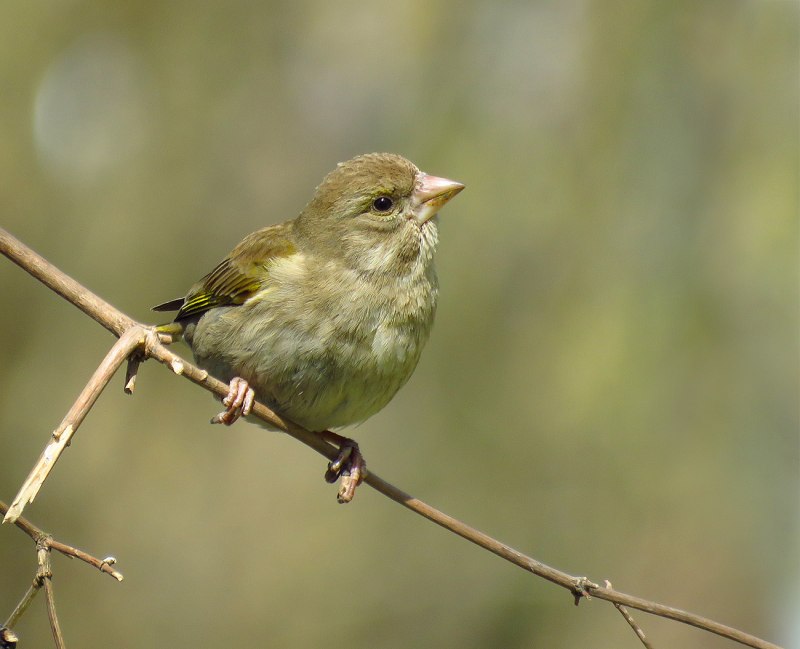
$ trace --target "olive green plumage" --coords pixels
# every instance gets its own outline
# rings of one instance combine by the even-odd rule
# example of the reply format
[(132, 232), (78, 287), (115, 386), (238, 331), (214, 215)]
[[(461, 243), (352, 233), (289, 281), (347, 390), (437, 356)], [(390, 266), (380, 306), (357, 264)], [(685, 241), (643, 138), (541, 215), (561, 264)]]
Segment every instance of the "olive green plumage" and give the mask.
[[(420, 172), (411, 162), (395, 154), (366, 154), (339, 165), (320, 184), (310, 202), (296, 219), (261, 229), (245, 237), (219, 265), (190, 289), (185, 298), (158, 305), (157, 310), (179, 310), (175, 320), (180, 325), (199, 365), (223, 381), (244, 379), (258, 398), (284, 416), (314, 431), (361, 422), (382, 408), (412, 374), (430, 331), (436, 307), (438, 288), (433, 258), (438, 239), (436, 212), (464, 186)], [(243, 408), (239, 402), (231, 416), (234, 421)]]

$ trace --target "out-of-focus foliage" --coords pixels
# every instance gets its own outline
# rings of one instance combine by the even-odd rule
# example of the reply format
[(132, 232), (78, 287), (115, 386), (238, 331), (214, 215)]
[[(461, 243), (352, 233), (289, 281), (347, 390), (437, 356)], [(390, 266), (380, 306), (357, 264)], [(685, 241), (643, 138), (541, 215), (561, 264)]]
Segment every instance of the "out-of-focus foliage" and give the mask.
[[(439, 270), (442, 287), (437, 326), (415, 377), (386, 410), (350, 433), (361, 441), (371, 467), (387, 479), (546, 562), (786, 643), (800, 643), (798, 573), (798, 4), (779, 0), (497, 2), (33, 2), (3, 2), (0, 12), (0, 223), (63, 269), (136, 318), (154, 322), (149, 306), (181, 294), (250, 230), (296, 215), (325, 171), (355, 153), (387, 149), (407, 155), (425, 170), (464, 181), (468, 188), (442, 213)], [(595, 601), (574, 609), (569, 595), (422, 521), (364, 488), (351, 506), (337, 507), (320, 458), (291, 440), (244, 423), (224, 430), (206, 424), (217, 407), (207, 394), (146, 364), (134, 398), (122, 395), (122, 378), (105, 393), (27, 515), (60, 538), (101, 556), (115, 554), (127, 579), (121, 586), (77, 563), (54, 558), (56, 599), (69, 647), (98, 647), (636, 647), (638, 642), (612, 607)], [(0, 498), (10, 500), (54, 428), (112, 341), (109, 334), (1, 258)], [(0, 528), (0, 620), (8, 614), (33, 577), (36, 553), (21, 532)], [(658, 647), (729, 647), (725, 640), (642, 615), (638, 618)], [(50, 646), (44, 608), (40, 601), (17, 628), (25, 648)]]

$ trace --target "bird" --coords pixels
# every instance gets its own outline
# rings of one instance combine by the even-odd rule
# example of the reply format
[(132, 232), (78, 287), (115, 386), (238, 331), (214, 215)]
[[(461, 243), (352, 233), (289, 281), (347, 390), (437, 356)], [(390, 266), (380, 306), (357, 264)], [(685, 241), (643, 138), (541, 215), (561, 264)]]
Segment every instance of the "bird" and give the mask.
[(338, 164), (319, 184), (307, 205), (294, 219), (262, 228), (246, 236), (214, 269), (192, 286), (184, 297), (152, 307), (156, 311), (177, 311), (173, 323), (162, 326), (162, 332), (179, 333), (189, 346), (198, 365), (230, 386), (221, 411), (211, 422), (229, 425), (251, 412), (255, 399), (309, 431), (318, 432), (339, 445), (342, 454), (325, 475), (332, 483), (340, 474), (354, 476), (355, 485), (363, 479), (366, 467), (355, 442), (332, 431), (364, 421), (382, 409), (406, 382), (416, 367), (434, 321), (439, 288), (434, 261), (438, 240), (438, 211), (465, 187), (462, 183), (425, 173), (404, 157), (391, 153), (368, 153)]

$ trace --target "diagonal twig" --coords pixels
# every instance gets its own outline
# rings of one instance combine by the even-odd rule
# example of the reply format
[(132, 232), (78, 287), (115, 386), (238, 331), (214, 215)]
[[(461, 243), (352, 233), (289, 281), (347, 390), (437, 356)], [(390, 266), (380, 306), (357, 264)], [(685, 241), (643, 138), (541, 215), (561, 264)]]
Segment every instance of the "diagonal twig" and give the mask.
[[(613, 604), (623, 617), (635, 633), (642, 644), (647, 649), (654, 649), (653, 645), (648, 641), (643, 631), (633, 618), (626, 608), (627, 607), (615, 602)], [(610, 589), (612, 586), (609, 580), (605, 580), (605, 586)]]
[(52, 633), (57, 649), (64, 649), (65, 645), (57, 615), (55, 604), (54, 593), (52, 583), (52, 572), (50, 562), (50, 549), (47, 537), (41, 539), (37, 545), (37, 552), (38, 566), (36, 580), (40, 585), (44, 587), (46, 600), (46, 605)]
[[(56, 610), (52, 581), (51, 550), (55, 550), (70, 558), (77, 558), (112, 576), (118, 581), (124, 580), (122, 574), (110, 567), (117, 562), (113, 557), (100, 560), (81, 550), (55, 540), (48, 534), (26, 519), (19, 517), (15, 522), (16, 526), (26, 533), (36, 543), (37, 557), (37, 572), (31, 584), (23, 597), (0, 629), (0, 648), (16, 646), (17, 639), (13, 629), (40, 590), (44, 589), (49, 620), (55, 644), (58, 649), (64, 649), (65, 645)], [(0, 500), (0, 515), (8, 512), (8, 506)]]
[[(694, 626), (757, 649), (780, 649), (777, 645), (695, 614), (630, 595), (592, 583), (584, 577), (577, 577), (553, 568), (518, 551), (413, 497), (370, 472), (365, 479), (366, 483), (389, 498), (440, 526), (530, 572), (567, 589), (576, 599), (576, 603), (583, 597), (591, 596)], [(140, 325), (53, 267), (8, 233), (0, 228), (0, 251), (118, 336), (128, 329), (134, 327), (147, 331), (143, 344), (145, 355), (154, 358), (167, 365), (176, 373), (200, 385), (219, 396), (227, 395), (227, 386), (164, 347), (153, 330)], [(338, 450), (318, 436), (281, 417), (262, 404), (255, 403), (253, 414), (286, 432), (329, 459), (334, 459)], [(51, 278), (47, 267), (57, 273), (58, 282)]]
[(44, 450), (12, 502), (10, 507), (6, 513), (3, 522), (14, 522), (21, 514), (26, 504), (33, 501), (57, 461), (70, 442), (75, 432), (119, 367), (125, 361), (132, 351), (140, 346), (145, 332), (142, 328), (133, 326), (125, 331), (112, 347), (58, 427), (54, 430)]
[(84, 287), (79, 283), (15, 238), (4, 229), (0, 227), (0, 252), (13, 262), (92, 318), (104, 327), (119, 337), (127, 329), (135, 324), (135, 321)]
[[(23, 597), (17, 605), (3, 625), (1, 629), (13, 629), (19, 620), (29, 607), (31, 603), (42, 586), (35, 577), (34, 579)], [(0, 647), (4, 646), (0, 642)]]
[[(112, 556), (101, 560), (79, 549), (56, 540), (50, 535), (24, 517), (20, 517), (13, 523), (38, 544), (42, 539), (46, 539), (49, 547), (70, 558), (76, 558), (94, 567), (121, 582), (124, 578), (122, 574), (111, 567), (117, 562)], [(0, 500), (0, 515), (5, 514), (9, 508), (6, 504)]]

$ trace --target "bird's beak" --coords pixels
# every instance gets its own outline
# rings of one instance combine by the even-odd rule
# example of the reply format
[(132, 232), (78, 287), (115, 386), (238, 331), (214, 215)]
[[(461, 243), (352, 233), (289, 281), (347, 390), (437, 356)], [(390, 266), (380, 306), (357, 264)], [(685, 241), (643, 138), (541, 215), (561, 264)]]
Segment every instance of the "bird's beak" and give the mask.
[(420, 173), (412, 197), (414, 205), (413, 212), (414, 217), (418, 224), (423, 224), (436, 215), (442, 207), (465, 187), (462, 183), (447, 179), (426, 174)]

